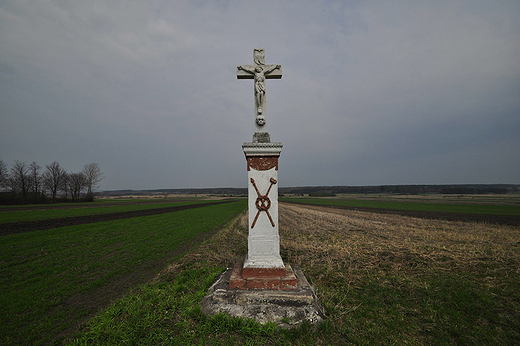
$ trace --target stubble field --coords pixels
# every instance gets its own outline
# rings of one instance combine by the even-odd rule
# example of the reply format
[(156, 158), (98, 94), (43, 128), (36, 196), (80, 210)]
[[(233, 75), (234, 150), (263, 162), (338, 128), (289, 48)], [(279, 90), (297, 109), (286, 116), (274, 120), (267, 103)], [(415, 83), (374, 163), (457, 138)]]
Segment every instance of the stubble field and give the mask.
[(520, 233), (517, 227), (483, 223), (436, 220), (309, 206), (284, 205), (281, 209), (282, 252), (289, 261), (301, 266), (316, 286), (319, 296), (329, 313), (329, 320), (334, 326), (337, 338), (345, 343), (364, 344), (514, 344), (520, 342)]

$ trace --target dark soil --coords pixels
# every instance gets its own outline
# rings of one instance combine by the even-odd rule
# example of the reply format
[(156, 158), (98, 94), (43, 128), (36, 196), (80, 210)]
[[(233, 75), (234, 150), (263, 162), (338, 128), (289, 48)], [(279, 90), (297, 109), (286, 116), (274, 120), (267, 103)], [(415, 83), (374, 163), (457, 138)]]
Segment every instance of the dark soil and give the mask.
[[(8, 223), (0, 225), (0, 236), (4, 235), (20, 233), (31, 231), (35, 231), (61, 227), (115, 220), (136, 217), (154, 215), (201, 207), (230, 202), (230, 200), (222, 200), (220, 201), (187, 205), (169, 207), (134, 211), (111, 213), (86, 216), (82, 216), (44, 220)], [(68, 208), (70, 206), (62, 206), (63, 207)]]
[[(26, 206), (22, 205), (18, 206), (10, 206), (6, 208), (0, 208), (0, 213), (4, 212), (17, 211), (40, 210), (72, 209), (95, 208), (99, 208), (101, 204), (93, 203), (89, 204), (85, 203), (78, 204), (74, 203), (59, 203), (57, 204), (42, 204)], [(109, 204), (105, 204), (105, 206), (119, 206), (136, 205), (157, 204), (162, 203), (181, 202), (186, 200), (184, 199), (173, 199), (170, 198), (166, 199), (138, 200), (129, 200), (116, 202), (112, 202)]]
[[(478, 214), (443, 212), (421, 211), (390, 209), (364, 207), (342, 206), (338, 206), (318, 204), (306, 204), (309, 205), (341, 209), (355, 210), (362, 211), (385, 214), (394, 214), (412, 217), (431, 219), (436, 219), (452, 221), (475, 222), (484, 222), (492, 224), (499, 224), (515, 226), (520, 226), (520, 216), (516, 215), (502, 215), (482, 214)], [(301, 204), (303, 203), (285, 202), (283, 203), (288, 203)]]

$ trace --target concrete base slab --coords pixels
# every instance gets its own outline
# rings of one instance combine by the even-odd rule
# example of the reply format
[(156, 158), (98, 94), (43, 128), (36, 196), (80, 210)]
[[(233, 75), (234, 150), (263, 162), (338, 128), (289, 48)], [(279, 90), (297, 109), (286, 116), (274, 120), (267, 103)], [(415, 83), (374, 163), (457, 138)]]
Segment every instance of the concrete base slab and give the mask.
[(229, 289), (229, 281), (234, 268), (227, 269), (208, 290), (209, 294), (202, 299), (201, 304), (203, 314), (214, 315), (218, 313), (224, 313), (234, 317), (250, 318), (262, 323), (273, 322), (284, 328), (290, 328), (298, 325), (306, 321), (312, 324), (320, 323), (325, 317), (324, 311), (318, 301), (313, 288), (308, 282), (303, 273), (298, 267), (292, 268), (298, 280), (297, 289), (289, 290), (249, 289)]

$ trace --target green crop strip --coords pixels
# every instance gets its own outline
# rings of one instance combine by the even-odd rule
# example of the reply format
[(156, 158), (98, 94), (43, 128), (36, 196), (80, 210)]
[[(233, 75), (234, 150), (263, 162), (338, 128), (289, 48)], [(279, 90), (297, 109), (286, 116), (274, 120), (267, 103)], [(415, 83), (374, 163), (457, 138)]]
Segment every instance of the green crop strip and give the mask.
[(77, 305), (73, 303), (96, 292), (127, 276), (153, 269), (156, 264), (175, 259), (181, 253), (181, 246), (195, 237), (212, 231), (246, 209), (245, 201), (228, 203), (158, 215), (52, 229), (5, 236), (1, 237), (0, 254), (0, 345), (38, 344), (50, 341), (62, 331), (73, 326), (74, 321), (95, 311), (96, 307), (88, 304)]
[(0, 224), (14, 222), (45, 220), (59, 218), (81, 216), (85, 216), (123, 212), (156, 209), (178, 206), (215, 202), (211, 200), (190, 200), (190, 201), (144, 204), (140, 204), (120, 206), (112, 206), (107, 204), (97, 207), (80, 208), (82, 207), (71, 209), (51, 209), (27, 210), (15, 211), (7, 209), (3, 209), (0, 213)]

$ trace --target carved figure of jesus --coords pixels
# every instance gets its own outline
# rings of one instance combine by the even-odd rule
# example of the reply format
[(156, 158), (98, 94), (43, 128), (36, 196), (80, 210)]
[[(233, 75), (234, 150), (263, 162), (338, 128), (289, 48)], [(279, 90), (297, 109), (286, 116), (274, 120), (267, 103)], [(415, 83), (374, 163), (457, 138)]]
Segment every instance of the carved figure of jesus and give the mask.
[(238, 70), (241, 70), (254, 76), (255, 92), (255, 96), (257, 112), (258, 114), (262, 114), (262, 105), (264, 104), (266, 87), (265, 84), (265, 75), (270, 73), (275, 70), (281, 68), (281, 65), (276, 65), (269, 68), (265, 68), (265, 67), (261, 65), (257, 65), (253, 68), (248, 68), (248, 66), (238, 66)]
[(266, 114), (266, 79), (280, 79), (282, 75), (281, 65), (269, 65), (265, 64), (265, 53), (264, 49), (253, 49), (253, 65), (245, 65), (237, 66), (237, 79), (254, 79), (254, 94), (255, 106), (254, 110), (255, 118), (255, 133), (260, 132), (266, 132), (265, 126), (266, 120), (265, 116)]

